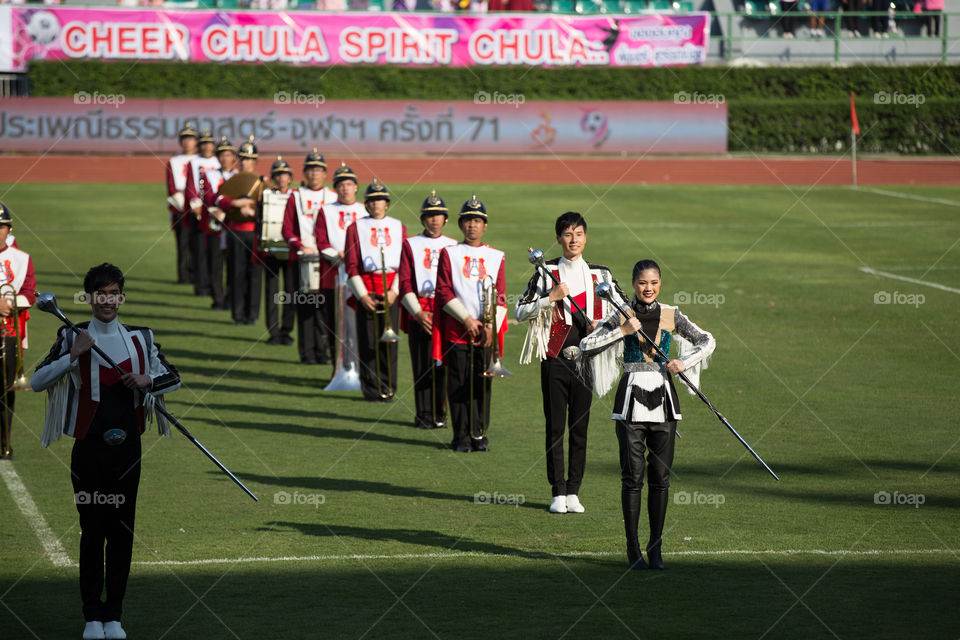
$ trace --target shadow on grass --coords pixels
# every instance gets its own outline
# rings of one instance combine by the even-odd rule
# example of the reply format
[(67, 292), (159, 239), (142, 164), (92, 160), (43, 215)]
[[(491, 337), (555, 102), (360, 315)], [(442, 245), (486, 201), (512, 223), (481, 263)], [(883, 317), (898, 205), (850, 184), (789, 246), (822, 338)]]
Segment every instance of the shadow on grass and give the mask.
[[(725, 560), (667, 556), (667, 572), (626, 572), (619, 556), (587, 562), (577, 558), (537, 559), (498, 557), (356, 559), (193, 566), (133, 566), (124, 604), (124, 625), (129, 637), (174, 640), (202, 638), (463, 638), (627, 638), (867, 638), (958, 637), (960, 618), (955, 606), (957, 562), (937, 558), (920, 565), (899, 555), (868, 559), (802, 558), (730, 558)], [(75, 569), (53, 569), (42, 560), (16, 579), (4, 580), (0, 621), (4, 638), (79, 638), (83, 627)], [(331, 540), (329, 532), (307, 528), (317, 545), (306, 553), (347, 555), (407, 552), (376, 543), (385, 537), (414, 545), (500, 549), (510, 548), (423, 531), (334, 527), (343, 540)], [(136, 559), (148, 556), (137, 548)]]
[[(265, 422), (261, 423), (244, 423), (250, 425), (259, 425), (265, 430), (273, 432), (280, 431), (287, 433), (320, 437), (329, 437), (328, 432), (337, 431), (323, 425), (323, 421), (349, 421), (371, 426), (379, 424), (403, 426), (409, 426), (412, 421), (402, 421), (352, 414), (342, 414), (313, 410), (273, 407), (262, 407), (250, 405), (206, 403), (204, 406), (214, 411), (240, 411), (246, 413), (250, 418), (254, 414), (263, 414), (267, 416), (284, 416), (302, 418), (307, 419), (294, 423)], [(390, 442), (404, 442), (404, 439), (394, 439)], [(308, 420), (310, 425), (304, 424)], [(350, 432), (360, 434), (363, 432)]]

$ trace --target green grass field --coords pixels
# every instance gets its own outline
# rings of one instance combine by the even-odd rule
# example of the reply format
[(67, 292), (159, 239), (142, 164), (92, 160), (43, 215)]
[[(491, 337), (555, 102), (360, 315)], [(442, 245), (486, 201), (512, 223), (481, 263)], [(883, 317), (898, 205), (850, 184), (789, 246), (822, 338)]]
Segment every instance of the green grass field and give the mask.
[[(554, 257), (553, 219), (567, 209), (581, 210), (590, 223), (587, 257), (609, 265), (624, 285), (635, 260), (651, 256), (663, 266), (662, 301), (689, 299), (682, 310), (716, 337), (719, 346), (701, 384), (707, 395), (782, 478), (775, 483), (697, 399), (686, 395), (664, 543), (666, 572), (625, 572), (617, 451), (608, 397), (594, 401), (582, 515), (551, 516), (545, 470), (538, 367), (517, 364), (525, 326), (510, 327), (504, 363), (515, 376), (494, 382), (490, 454), (454, 454), (447, 447), (451, 432), (414, 430), (408, 346), (401, 342), (400, 392), (393, 405), (368, 405), (355, 394), (324, 394), (331, 368), (296, 365), (296, 347), (268, 347), (264, 326), (237, 326), (174, 280), (172, 233), (166, 230), (160, 184), (136, 185), (0, 185), (3, 201), (15, 211), (18, 244), (33, 255), (40, 290), (56, 292), (66, 314), (78, 322), (90, 313), (72, 299), (88, 266), (110, 260), (126, 270), (128, 299), (120, 319), (152, 327), (185, 384), (166, 399), (170, 410), (262, 499), (254, 504), (183, 437), (145, 437), (133, 567), (123, 620), (130, 638), (955, 638), (960, 635), (959, 398), (960, 348), (960, 188), (886, 188), (902, 196), (837, 188), (444, 185), (439, 190), (454, 211), (475, 188), (491, 214), (487, 240), (507, 252), (508, 285), (514, 301), (531, 275), (525, 247), (538, 246)], [(54, 564), (10, 491), (0, 485), (0, 638), (79, 638), (82, 627), (76, 567)], [(44, 450), (39, 444), (46, 395), (20, 393), (12, 465), (71, 562), (76, 562), (80, 533), (69, 480), (69, 437)], [(26, 361), (30, 371), (52, 344), (57, 321), (34, 310)], [(417, 208), (430, 187), (393, 185), (393, 213), (415, 231)], [(476, 504), (477, 492), (522, 497), (523, 504)], [(863, 267), (943, 285), (951, 291), (865, 273)], [(897, 501), (923, 504), (877, 504), (874, 494), (886, 491)], [(279, 491), (292, 495), (289, 505), (276, 502)], [(885, 291), (893, 303), (875, 304)]]

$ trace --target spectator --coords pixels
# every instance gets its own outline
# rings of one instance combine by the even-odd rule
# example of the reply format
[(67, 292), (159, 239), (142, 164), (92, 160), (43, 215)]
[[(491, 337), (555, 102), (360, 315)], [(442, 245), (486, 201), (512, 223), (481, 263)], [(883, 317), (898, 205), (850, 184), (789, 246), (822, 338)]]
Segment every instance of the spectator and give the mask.
[(940, 14), (944, 8), (944, 0), (920, 0), (919, 5), (921, 5), (924, 12), (932, 12), (923, 16), (923, 23), (926, 27), (928, 36), (940, 37), (940, 26), (941, 18)]
[(784, 38), (790, 39), (794, 38), (794, 19), (791, 14), (797, 9), (797, 0), (780, 0), (780, 3), (782, 14), (781, 20), (782, 34)]
[[(856, 15), (845, 16), (842, 19), (842, 28), (848, 30), (851, 36), (858, 37), (862, 36), (861, 29), (862, 18)], [(840, 10), (844, 13), (855, 13), (864, 9), (863, 4), (863, 0), (839, 0)]]
[(488, 0), (488, 10), (492, 12), (501, 11), (521, 11), (530, 12), (534, 10), (531, 0)]
[(889, 17), (888, 12), (890, 4), (890, 0), (868, 0), (867, 4), (870, 11), (877, 12), (883, 12), (883, 15), (878, 15), (870, 16), (870, 25), (875, 37), (880, 38), (888, 38)]
[(810, 18), (810, 35), (813, 37), (825, 37), (825, 18), (821, 13), (829, 10), (828, 0), (810, 0), (811, 15)]

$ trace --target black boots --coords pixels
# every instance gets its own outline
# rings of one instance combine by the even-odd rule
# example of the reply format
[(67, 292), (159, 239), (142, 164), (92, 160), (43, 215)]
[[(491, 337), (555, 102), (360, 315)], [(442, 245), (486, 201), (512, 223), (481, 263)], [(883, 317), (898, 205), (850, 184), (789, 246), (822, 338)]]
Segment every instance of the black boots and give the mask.
[(650, 569), (660, 570), (664, 569), (661, 553), (662, 533), (668, 499), (668, 488), (651, 488), (648, 497), (648, 512), (650, 536), (647, 548), (647, 552)]
[(642, 494), (639, 490), (622, 489), (621, 498), (626, 540), (627, 553), (629, 568), (635, 570), (647, 569), (648, 565), (643, 559), (637, 533), (641, 506)]

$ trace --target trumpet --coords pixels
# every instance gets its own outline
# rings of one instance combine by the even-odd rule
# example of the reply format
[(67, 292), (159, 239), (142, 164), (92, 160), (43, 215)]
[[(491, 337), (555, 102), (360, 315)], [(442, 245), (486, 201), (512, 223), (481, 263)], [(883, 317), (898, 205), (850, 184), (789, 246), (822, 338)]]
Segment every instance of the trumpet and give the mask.
[[(0, 287), (0, 298), (9, 298), (12, 303), (11, 317), (14, 327), (13, 337), (15, 337), (17, 346), (15, 376), (12, 384), (7, 378), (7, 369), (5, 361), (3, 365), (3, 391), (21, 391), (30, 389), (29, 382), (24, 373), (23, 366), (23, 353), (21, 329), (19, 319), (19, 308), (17, 302), (17, 293), (13, 285), (9, 283), (2, 283)], [(9, 337), (6, 331), (4, 323), (3, 338)], [(5, 356), (5, 351), (0, 351), (0, 357)]]
[[(381, 307), (375, 313), (384, 317), (384, 330), (379, 339), (379, 343), (396, 344), (400, 338), (392, 328), (389, 314), (390, 308), (388, 293), (387, 274), (385, 263), (385, 251), (382, 244), (380, 248), (381, 260), (381, 279), (383, 287), (383, 299)], [(381, 398), (386, 400), (393, 397), (393, 391), (389, 388), (392, 380), (392, 369), (388, 352), (385, 363), (387, 378), (387, 392), (384, 394), (381, 373), (381, 367), (380, 344), (375, 346), (375, 361), (378, 384), (378, 392)]]

